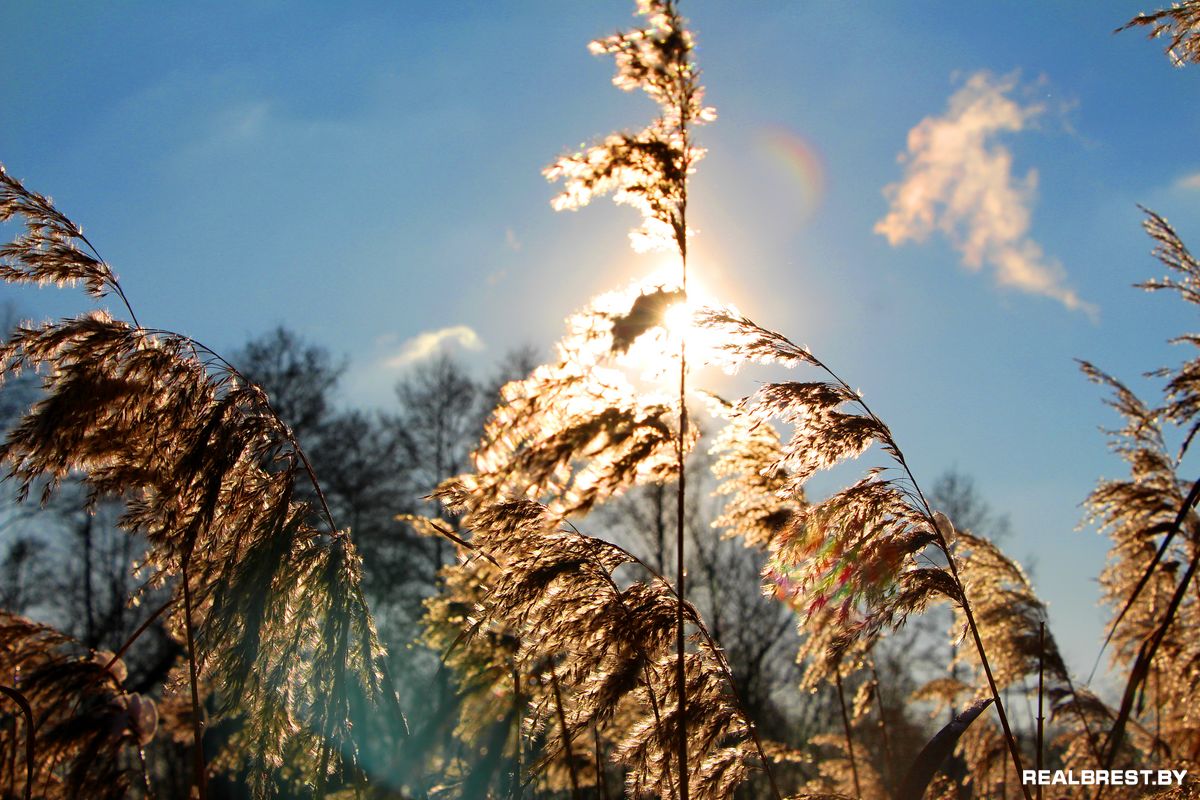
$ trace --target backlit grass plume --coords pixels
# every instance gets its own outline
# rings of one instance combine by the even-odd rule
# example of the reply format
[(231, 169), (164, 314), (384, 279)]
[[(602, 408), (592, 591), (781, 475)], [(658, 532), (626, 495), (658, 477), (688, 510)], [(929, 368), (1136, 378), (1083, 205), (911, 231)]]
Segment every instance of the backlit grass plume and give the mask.
[[(494, 563), (494, 579), (469, 619), (471, 635), (478, 636), (496, 629), (509, 630), (519, 643), (513, 668), (524, 675), (539, 664), (543, 688), (531, 697), (529, 732), (545, 731), (546, 750), (533, 768), (549, 765), (577, 747), (586, 755), (588, 743), (597, 729), (615, 741), (613, 759), (624, 767), (629, 797), (674, 796), (678, 793), (678, 764), (673, 765), (676, 738), (682, 733), (689, 738), (687, 770), (692, 798), (727, 798), (753, 767), (764, 763), (761, 749), (732, 692), (729, 668), (692, 605), (685, 604), (683, 612), (696, 633), (686, 663), (687, 690), (684, 717), (680, 717), (675, 675), (674, 640), (679, 601), (671, 586), (623, 548), (578, 532), (544, 506), (527, 500), (477, 504), (473, 493), (460, 484), (447, 483), (437, 493), (449, 509), (463, 515), (463, 526), (471, 531), (470, 547)], [(613, 572), (628, 565), (644, 568), (648, 579), (618, 583)]]
[[(751, 429), (776, 419), (792, 427), (790, 437), (779, 447), (776, 460), (759, 468), (762, 478), (775, 481), (775, 491), (784, 505), (787, 524), (778, 526), (768, 541), (773, 557), (767, 572), (781, 595), (788, 597), (807, 618), (830, 609), (839, 627), (838, 647), (846, 647), (859, 637), (871, 638), (883, 626), (899, 624), (908, 613), (918, 612), (937, 595), (959, 601), (959, 587), (951, 575), (935, 565), (921, 565), (916, 558), (943, 536), (905, 469), (902, 456), (884, 423), (864, 408), (860, 396), (834, 376), (834, 380), (767, 384), (736, 407), (734, 424)], [(703, 316), (703, 324), (720, 332), (722, 342), (714, 359), (729, 369), (754, 361), (826, 368), (808, 351), (732, 312), (710, 311)], [(820, 502), (798, 506), (796, 499), (808, 478), (816, 472), (863, 453), (876, 441), (893, 457), (901, 474), (898, 478), (884, 477), (884, 468), (871, 469), (865, 478)]]
[[(361, 591), (359, 559), (347, 533), (333, 522), (303, 453), (262, 392), (212, 351), (185, 336), (140, 327), (113, 273), (76, 226), (43, 197), (0, 172), (0, 220), (22, 219), (27, 232), (1, 249), (4, 278), (14, 282), (84, 283), (92, 295), (115, 293), (126, 303), (132, 325), (100, 310), (58, 322), (20, 326), (0, 349), (0, 366), (7, 375), (30, 369), (42, 372), (43, 395), (0, 447), (0, 456), (23, 497), (38, 488), (44, 501), (68, 474), (79, 474), (93, 503), (110, 496), (126, 501), (121, 527), (146, 537), (149, 548), (144, 568), (152, 585), (171, 584), (176, 592), (162, 612), (185, 641), (197, 739), (201, 739), (200, 680), (214, 686), (218, 713), (241, 717), (257, 792), (265, 794), (267, 771), (296, 754), (312, 767), (306, 778), (318, 791), (355, 779), (357, 751), (349, 726), (353, 711), (397, 715), (394, 694), (383, 674), (383, 654)], [(319, 507), (297, 500), (296, 481), (312, 481)], [(197, 743), (196, 780), (203, 790), (207, 772)]]
[[(1105, 763), (1115, 761), (1129, 729), (1144, 715), (1144, 725), (1176, 755), (1196, 761), (1200, 716), (1190, 699), (1200, 685), (1200, 678), (1192, 667), (1200, 656), (1194, 632), (1200, 621), (1200, 606), (1191, 588), (1200, 559), (1200, 518), (1193, 510), (1200, 495), (1200, 482), (1180, 475), (1181, 463), (1200, 427), (1200, 357), (1194, 356), (1177, 367), (1154, 373), (1166, 379), (1161, 407), (1148, 405), (1120, 381), (1085, 361), (1082, 365), (1085, 375), (1111, 390), (1109, 404), (1123, 417), (1124, 426), (1110, 432), (1110, 446), (1129, 466), (1128, 478), (1101, 481), (1087, 501), (1095, 523), (1112, 539), (1109, 560), (1101, 579), (1105, 599), (1115, 611), (1108, 635), (1114, 646), (1113, 660), (1122, 666), (1130, 664), (1124, 694), (1105, 743)], [(1183, 301), (1200, 306), (1200, 265), (1164, 217), (1147, 210), (1144, 227), (1155, 243), (1154, 255), (1169, 271), (1166, 276), (1139, 284), (1147, 290), (1176, 292)], [(1188, 333), (1174, 341), (1200, 348), (1200, 336)], [(1174, 453), (1167, 445), (1168, 438), (1178, 435), (1183, 442)]]
[[(418, 746), (431, 751), (424, 760), (441, 785), (449, 790), (457, 780), (459, 797), (483, 795), (497, 774), (504, 777), (499, 789), (507, 795), (517, 796), (517, 787), (527, 780), (525, 768), (536, 747), (522, 736), (522, 725), (533, 696), (545, 693), (539, 680), (540, 672), (521, 671), (514, 660), (520, 644), (514, 627), (498, 624), (482, 628), (477, 625), (476, 611), (500, 567), (463, 543), (460, 547), (460, 563), (442, 567), (439, 593), (425, 600), (423, 641), (439, 655), (456, 680), (458, 713), (450, 731), (443, 722), (439, 730), (417, 731)], [(451, 736), (467, 745), (466, 753), (458, 754), (444, 745)], [(444, 523), (408, 519), (415, 526), (426, 525), (434, 536)], [(443, 745), (444, 755), (432, 755), (437, 745)]]
[[(1014, 765), (1020, 770), (1021, 759), (955, 557), (953, 524), (927, 502), (890, 430), (849, 385), (807, 350), (731, 311), (711, 309), (700, 314), (700, 324), (718, 334), (712, 360), (731, 370), (753, 362), (818, 369), (824, 380), (767, 384), (740, 402), (736, 410), (752, 424), (782, 423), (792, 429), (775, 462), (762, 471), (768, 477), (787, 471), (778, 493), (794, 505), (788, 508), (789, 522), (770, 538), (771, 561), (766, 572), (777, 594), (788, 599), (817, 632), (809, 635), (828, 641), (826, 668), (838, 675), (838, 665), (850, 649), (865, 650), (883, 630), (900, 626), (910, 614), (923, 612), (932, 601), (947, 600), (963, 611), (999, 715)], [(824, 499), (792, 511), (807, 480), (816, 472), (866, 453), (873, 446), (879, 446), (891, 463), (870, 468), (864, 478)], [(930, 559), (929, 549), (935, 551), (941, 562)]]
[(1175, 66), (1183, 66), (1189, 62), (1195, 63), (1200, 62), (1200, 0), (1183, 0), (1173, 3), (1171, 7), (1148, 14), (1139, 14), (1124, 25), (1120, 30), (1141, 26), (1151, 26), (1149, 36), (1153, 38), (1166, 37), (1170, 39), (1166, 52)]
[(713, 522), (713, 527), (722, 530), (725, 536), (741, 538), (746, 545), (767, 550), (776, 536), (800, 514), (806, 504), (802, 490), (789, 490), (789, 472), (779, 464), (783, 459), (783, 445), (774, 426), (761, 424), (748, 415), (735, 413), (729, 404), (718, 400), (713, 403), (716, 415), (725, 419), (725, 424), (716, 435), (709, 452), (716, 457), (712, 467), (713, 474), (720, 480), (715, 493), (726, 498), (721, 513)]
[(555, 513), (586, 511), (598, 502), (640, 482), (676, 479), (678, 504), (674, 590), (680, 601), (674, 606), (675, 684), (668, 700), (675, 704), (676, 790), (681, 800), (690, 798), (688, 695), (691, 691), (686, 636), (684, 548), (685, 458), (695, 438), (689, 429), (686, 401), (687, 357), (683, 338), (660, 357), (659, 373), (678, 369), (678, 391), (673, 400), (642, 395), (608, 363), (626, 356), (646, 334), (662, 329), (667, 306), (687, 300), (688, 180), (703, 152), (691, 143), (691, 128), (716, 117), (705, 105), (692, 53), (694, 44), (673, 0), (638, 0), (643, 27), (592, 42), (592, 53), (613, 55), (617, 68), (614, 83), (623, 90), (642, 89), (658, 106), (659, 113), (642, 131), (613, 133), (583, 151), (559, 157), (544, 173), (549, 180), (563, 182), (563, 191), (553, 202), (555, 209), (577, 209), (603, 193), (638, 210), (643, 221), (630, 237), (636, 250), (669, 250), (679, 254), (679, 276), (668, 285), (646, 286), (615, 307), (605, 309), (605, 299), (571, 321), (571, 331), (559, 350), (559, 361), (536, 371), (526, 380), (507, 385), (503, 403), (489, 422), (483, 447), (475, 454), (475, 476), (464, 476), (460, 484), (479, 499), (499, 504), (518, 497), (547, 499)]
[(698, 82), (699, 72), (692, 59), (693, 39), (673, 0), (638, 0), (638, 13), (646, 17), (646, 27), (591, 42), (590, 49), (595, 54), (613, 54), (618, 69), (613, 84), (626, 91), (641, 89), (660, 107), (660, 115), (642, 131), (615, 133), (582, 152), (562, 157), (544, 171), (547, 179), (564, 182), (564, 191), (553, 201), (556, 209), (577, 209), (598, 195), (611, 193), (616, 202), (634, 207), (643, 217), (642, 225), (630, 235), (635, 250), (665, 250), (686, 253), (688, 231), (686, 216), (688, 176), (704, 151), (691, 143), (689, 127), (716, 119), (714, 110), (703, 105), (704, 89)]
[[(635, 287), (598, 298), (589, 308), (567, 319), (568, 331), (557, 347), (557, 361), (539, 367), (524, 380), (512, 381), (502, 388), (502, 401), (489, 418), (480, 447), (472, 455), (473, 473), (460, 478), (480, 499), (495, 501), (520, 497), (547, 502), (558, 514), (583, 513), (635, 484), (669, 480), (678, 474), (679, 406), (671, 394), (641, 390), (628, 359), (630, 349), (643, 347), (642, 339), (661, 340), (662, 312), (676, 298), (661, 286)], [(684, 446), (690, 451), (695, 436), (687, 435)]]
[[(1069, 680), (1065, 664), (1053, 636), (1041, 636), (1040, 627), (1047, 619), (1046, 606), (1036, 595), (1023, 569), (989, 540), (965, 530), (955, 530), (953, 548), (965, 590), (971, 599), (976, 622), (991, 663), (997, 685), (1005, 689), (1042, 670), (1053, 686), (1064, 686)], [(977, 654), (967, 649), (958, 649), (955, 654), (973, 666), (978, 666)], [(967, 624), (958, 608), (959, 633), (964, 636)]]

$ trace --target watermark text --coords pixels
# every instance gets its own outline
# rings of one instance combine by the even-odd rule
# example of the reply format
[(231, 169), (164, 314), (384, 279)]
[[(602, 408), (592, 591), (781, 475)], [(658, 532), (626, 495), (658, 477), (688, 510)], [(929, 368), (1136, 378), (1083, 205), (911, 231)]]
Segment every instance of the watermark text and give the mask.
[(1187, 774), (1187, 770), (1124, 769), (1116, 770), (1043, 770), (1022, 770), (1022, 783), (1028, 785), (1088, 785), (1161, 786), (1178, 785), (1182, 783)]

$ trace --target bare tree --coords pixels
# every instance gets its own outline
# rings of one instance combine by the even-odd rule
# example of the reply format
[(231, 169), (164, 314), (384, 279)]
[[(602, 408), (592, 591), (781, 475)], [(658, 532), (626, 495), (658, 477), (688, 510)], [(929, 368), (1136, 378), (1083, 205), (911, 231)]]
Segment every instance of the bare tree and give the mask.
[(245, 376), (265, 390), (276, 412), (288, 425), (304, 446), (312, 446), (312, 440), (324, 425), (332, 411), (332, 394), (345, 369), (345, 363), (335, 360), (325, 348), (307, 343), (297, 334), (281, 325), (262, 336), (249, 341), (233, 359)]
[[(395, 388), (400, 407), (392, 418), (392, 425), (403, 434), (412, 481), (422, 494), (430, 493), (444, 479), (465, 469), (468, 455), (479, 438), (477, 407), (482, 390), (457, 361), (443, 353), (431, 360), (417, 365), (411, 374), (398, 381)], [(429, 542), (428, 553), (431, 581), (451, 552), (441, 537), (423, 540)], [(436, 504), (429, 503), (428, 508), (438, 514)]]
[(996, 512), (984, 498), (972, 477), (956, 468), (951, 468), (942, 474), (934, 483), (929, 493), (930, 502), (952, 520), (956, 528), (967, 530), (995, 541), (1002, 540), (1011, 534), (1011, 524), (1008, 515)]

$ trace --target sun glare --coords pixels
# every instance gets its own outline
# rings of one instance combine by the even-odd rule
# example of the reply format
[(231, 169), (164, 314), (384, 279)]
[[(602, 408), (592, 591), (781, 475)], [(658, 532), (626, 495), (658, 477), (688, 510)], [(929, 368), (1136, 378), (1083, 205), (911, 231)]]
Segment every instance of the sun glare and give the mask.
[[(621, 365), (637, 372), (643, 380), (658, 381), (666, 374), (677, 370), (682, 346), (686, 345), (686, 353), (690, 368), (698, 367), (707, 362), (707, 353), (714, 344), (712, 332), (696, 324), (699, 310), (720, 305), (701, 282), (689, 276), (689, 284), (686, 298), (672, 304), (663, 311), (659, 324), (638, 337), (618, 360)], [(643, 292), (665, 289), (669, 291), (678, 283), (668, 280), (658, 280), (656, 273), (642, 284)]]

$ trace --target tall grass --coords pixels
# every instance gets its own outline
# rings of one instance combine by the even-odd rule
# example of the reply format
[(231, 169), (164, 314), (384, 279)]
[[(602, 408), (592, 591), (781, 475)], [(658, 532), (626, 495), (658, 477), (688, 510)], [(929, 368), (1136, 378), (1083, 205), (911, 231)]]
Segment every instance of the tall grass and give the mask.
[[(91, 506), (107, 497), (125, 501), (120, 526), (147, 539), (146, 586), (172, 586), (172, 599), (163, 610), (169, 626), (185, 642), (196, 786), (204, 797), (208, 772), (203, 751), (205, 705), (241, 721), (244, 755), (258, 795), (266, 795), (270, 775), (287, 758), (299, 779), (321, 787), (333, 776), (355, 772), (358, 748), (350, 730), (352, 706), (397, 715), (396, 697), (384, 672), (383, 654), (360, 588), (360, 564), (348, 532), (336, 526), (307, 458), (262, 391), (212, 350), (186, 336), (141, 326), (116, 276), (76, 225), (48, 199), (0, 171), (0, 222), (19, 219), (26, 232), (0, 249), (0, 277), (14, 283), (83, 284), (92, 296), (116, 295), (130, 319), (127, 323), (99, 310), (59, 322), (19, 326), (0, 350), (0, 366), (8, 376), (28, 369), (42, 372), (42, 396), (0, 446), (0, 456), (22, 499), (37, 488), (44, 503), (67, 475), (81, 475)], [(6, 642), (8, 656), (18, 665), (41, 650), (50, 658), (49, 670), (72, 669), (78, 657), (29, 637)], [(70, 750), (71, 759), (38, 765), (46, 781), (68, 780), (77, 771), (93, 772), (94, 749)], [(317, 505), (296, 499), (297, 481), (311, 482)]]

